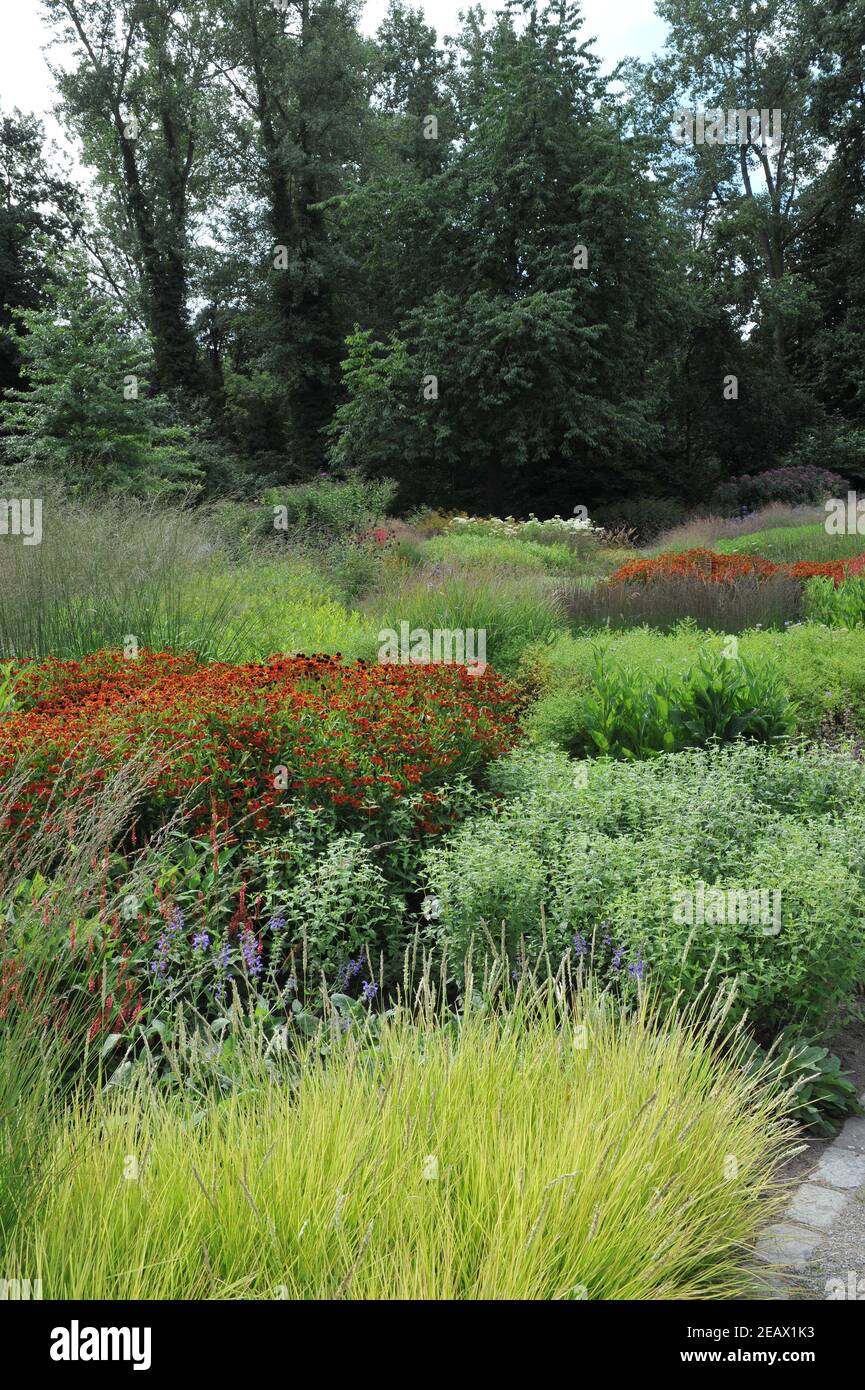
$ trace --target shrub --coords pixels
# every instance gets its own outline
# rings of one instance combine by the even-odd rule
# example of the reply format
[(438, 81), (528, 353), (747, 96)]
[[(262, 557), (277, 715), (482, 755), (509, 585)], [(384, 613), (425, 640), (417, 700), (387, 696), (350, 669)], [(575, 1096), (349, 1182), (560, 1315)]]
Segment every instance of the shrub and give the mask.
[[(354, 474), (342, 480), (325, 475), (310, 482), (271, 489), (263, 497), (262, 529), (283, 538), (300, 538), (318, 544), (330, 544), (365, 532), (386, 514), (395, 496), (397, 485), (389, 479), (366, 479)], [(278, 518), (280, 526), (274, 529), (275, 509), (279, 509)]]
[[(719, 1055), (713, 1036), (672, 1018), (661, 1027), (645, 1007), (627, 1018), (586, 992), (560, 1013), (551, 987), (500, 1014), (472, 1012), (458, 1021), (414, 1023), (402, 1012), (372, 1028), (357, 1022), (341, 1037), (337, 1026), (301, 1049), (291, 1068), (292, 1085), (280, 1085), (279, 1053), (270, 1053), (271, 1079), (262, 1065), (226, 1097), (207, 1095), (194, 1083), (190, 1102), (146, 1088), (113, 1089), (90, 1106), (74, 1106), (47, 1136), (44, 1180), (32, 1197), (30, 1212), (3, 1252), (6, 1277), (39, 1269), (45, 1298), (131, 1299), (339, 1298), (412, 1300), (557, 1299), (620, 1300), (731, 1299), (757, 1291), (749, 1247), (782, 1205), (775, 1174), (794, 1137), (784, 1101), (741, 1067), (741, 1044)], [(140, 1162), (142, 1182), (119, 1182), (130, 1154)], [(214, 1045), (223, 1055), (242, 1046), (231, 1033)], [(724, 1154), (737, 1157), (736, 1173), (724, 1172)], [(588, 1046), (573, 1045), (582, 1028)]]
[(849, 485), (843, 477), (826, 469), (810, 465), (769, 469), (757, 474), (737, 476), (717, 486), (711, 500), (712, 504), (729, 515), (742, 508), (754, 509), (772, 502), (792, 504), (821, 504), (829, 498), (846, 495)]
[[(399, 954), (402, 910), (381, 869), (360, 834), (336, 836), (314, 860), (282, 891), (275, 903), (276, 917), (271, 920), (271, 952), (274, 964), (285, 952), (285, 943), (294, 944), (311, 982), (316, 982), (323, 976), (333, 984), (340, 969), (352, 960), (361, 961), (369, 950), (374, 952), (373, 966), (377, 969), (379, 949), (384, 952), (389, 965)], [(293, 973), (295, 979), (300, 976), (301, 961), (297, 959)], [(296, 945), (303, 942), (303, 953)]]
[[(697, 1001), (708, 982), (730, 989), (730, 1019), (747, 1018), (764, 1042), (787, 1027), (809, 1036), (834, 1025), (865, 975), (865, 877), (858, 848), (865, 820), (861, 808), (865, 770), (849, 756), (770, 750), (740, 743), (728, 749), (694, 750), (629, 765), (600, 760), (584, 764), (585, 778), (560, 753), (558, 768), (547, 751), (534, 766), (521, 755), (523, 786), (496, 813), (459, 827), (427, 852), (428, 887), (439, 912), (430, 930), (454, 961), (502, 940), (514, 965), (548, 955), (554, 966), (566, 953), (586, 960), (612, 988), (632, 990), (640, 974), (662, 998)], [(700, 886), (729, 893), (778, 892), (782, 929), (774, 935), (775, 921), (687, 919), (682, 894), (696, 895)]]
[(579, 569), (582, 557), (565, 540), (544, 542), (468, 530), (444, 535), (428, 542), (424, 548), (426, 561), (437, 565), (466, 567), (475, 571), (479, 568), (496, 571), (501, 574), (507, 570), (514, 574), (521, 570), (538, 573), (572, 573)]
[(615, 530), (624, 527), (632, 529), (639, 544), (649, 544), (662, 532), (682, 524), (686, 515), (686, 506), (677, 499), (668, 497), (625, 498), (596, 509), (596, 519), (607, 529)]
[(528, 519), (522, 520), (509, 516), (505, 518), (456, 515), (449, 519), (448, 531), (457, 534), (506, 537), (529, 540), (542, 543), (567, 541), (576, 544), (593, 536), (598, 530), (587, 517), (572, 516), (565, 519), (558, 515), (542, 520), (530, 513)]

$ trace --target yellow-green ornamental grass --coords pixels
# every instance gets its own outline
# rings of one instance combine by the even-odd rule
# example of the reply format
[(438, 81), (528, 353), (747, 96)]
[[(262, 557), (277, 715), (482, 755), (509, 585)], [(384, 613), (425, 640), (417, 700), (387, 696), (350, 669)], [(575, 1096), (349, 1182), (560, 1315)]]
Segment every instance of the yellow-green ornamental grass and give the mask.
[(42, 1189), (14, 1243), (7, 1275), (42, 1279), (44, 1298), (155, 1299), (724, 1299), (754, 1291), (748, 1249), (781, 1200), (774, 1175), (793, 1135), (781, 1105), (707, 1034), (670, 1020), (660, 1028), (645, 1008), (626, 1019), (611, 1003), (585, 995), (564, 1024), (550, 1001), (540, 1011), (519, 1005), (503, 1016), (472, 1012), (457, 1025), (419, 1024), (403, 1014), (384, 1024), (375, 1049), (347, 1035), (323, 1061), (316, 1046), (303, 1053), (292, 1087), (270, 1084), (220, 1098), (179, 1101), (146, 1085), (111, 1094), (57, 1123)]

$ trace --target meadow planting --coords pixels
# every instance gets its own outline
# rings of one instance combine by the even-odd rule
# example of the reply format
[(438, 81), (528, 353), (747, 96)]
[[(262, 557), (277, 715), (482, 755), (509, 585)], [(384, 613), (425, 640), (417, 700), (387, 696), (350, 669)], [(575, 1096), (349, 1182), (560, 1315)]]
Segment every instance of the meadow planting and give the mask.
[[(824, 1380), (841, 1319), (814, 1352), (812, 1316), (761, 1310), (765, 1300), (865, 1299), (865, 111), (861, 99), (865, 0), (696, 4), (691, 0), (498, 0), (491, 8), (434, 0), (42, 0), (4, 7), (0, 115), (0, 1303), (24, 1302), (14, 1339), (34, 1368), (87, 1360), (204, 1379), (238, 1353), (265, 1373), (303, 1374), (287, 1301), (649, 1304), (564, 1329), (618, 1362), (817, 1361)], [(333, 1340), (339, 1368), (379, 1343), (370, 1329), (361, 1344)]]
[[(857, 1019), (865, 970), (865, 771), (865, 652), (859, 552), (841, 558), (818, 520), (808, 521), (808, 560), (776, 560), (728, 545), (710, 520), (694, 519), (716, 546), (635, 548), (632, 532), (593, 524), (383, 512), (391, 494), (353, 481), (282, 491), (245, 508), (69, 502), (89, 522), (94, 554), (70, 548), (49, 508), (41, 546), (1, 555), (14, 605), (4, 609), (0, 725), (0, 1016), (5, 1164), (0, 1201), (0, 1237), (9, 1278), (38, 1277), (47, 1298), (723, 1299), (761, 1296), (754, 1242), (784, 1200), (782, 1164), (803, 1141), (834, 1133), (857, 1108), (857, 1087), (832, 1054), (833, 1038)], [(802, 517), (767, 509), (765, 535), (800, 534)], [(135, 581), (146, 550), (155, 556), (144, 587)]]

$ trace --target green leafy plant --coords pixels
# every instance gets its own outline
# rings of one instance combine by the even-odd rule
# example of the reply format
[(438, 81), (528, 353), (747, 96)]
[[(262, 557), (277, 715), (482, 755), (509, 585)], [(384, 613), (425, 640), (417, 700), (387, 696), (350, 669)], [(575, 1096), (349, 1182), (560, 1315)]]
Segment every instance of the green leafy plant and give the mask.
[(766, 1050), (753, 1043), (747, 1064), (752, 1071), (761, 1070), (773, 1087), (795, 1093), (795, 1114), (803, 1125), (821, 1137), (833, 1137), (849, 1114), (861, 1115), (865, 1113), (858, 1099), (857, 1088), (849, 1074), (842, 1071), (840, 1059), (826, 1047), (780, 1036), (774, 1048)]
[(769, 670), (704, 649), (697, 663), (677, 679), (664, 674), (652, 678), (605, 664), (602, 653), (597, 654), (594, 689), (583, 702), (580, 714), (581, 734), (577, 751), (630, 760), (674, 752), (688, 746), (701, 746), (713, 739), (728, 742), (741, 737), (775, 743), (788, 736), (792, 728), (792, 711), (776, 676)]
[(865, 577), (853, 576), (837, 587), (831, 578), (817, 576), (809, 581), (805, 587), (804, 599), (807, 616), (811, 619), (831, 627), (859, 628), (865, 625)]
[[(321, 477), (309, 482), (271, 489), (264, 495), (261, 522), (264, 531), (278, 536), (300, 538), (319, 543), (328, 543), (349, 538), (367, 530), (386, 514), (396, 494), (396, 484), (388, 479), (365, 479), (355, 473), (343, 478)], [(274, 527), (275, 518), (282, 524), (279, 528)]]
[[(848, 755), (740, 742), (634, 761), (592, 760), (578, 764), (546, 748), (508, 760), (491, 777), (506, 799), (492, 812), (452, 830), (427, 852), (425, 884), (436, 909), (427, 931), (453, 958), (503, 942), (512, 961), (579, 954), (588, 967), (594, 955), (608, 971), (603, 945), (621, 948), (620, 967), (644, 964), (647, 985), (667, 999), (697, 1000), (709, 980), (730, 990), (730, 1019), (746, 1016), (763, 1043), (786, 1028), (812, 1038), (837, 1021), (839, 1011), (850, 1004), (865, 973), (865, 882), (860, 847), (864, 831), (865, 768)], [(681, 908), (713, 888), (748, 908), (700, 917)], [(751, 909), (750, 891), (766, 890), (765, 906)]]

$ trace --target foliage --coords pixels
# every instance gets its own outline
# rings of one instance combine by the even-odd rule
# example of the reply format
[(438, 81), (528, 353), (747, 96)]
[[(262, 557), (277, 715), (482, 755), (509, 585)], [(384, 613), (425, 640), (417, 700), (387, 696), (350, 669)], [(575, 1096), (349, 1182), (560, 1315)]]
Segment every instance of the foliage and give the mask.
[(530, 541), (556, 543), (571, 540), (576, 541), (599, 530), (588, 518), (577, 516), (566, 518), (557, 515), (543, 520), (530, 513), (526, 520), (517, 520), (512, 517), (470, 517), (460, 514), (449, 519), (448, 531), (485, 536), (508, 537)]
[(58, 253), (70, 229), (77, 226), (80, 199), (76, 187), (51, 171), (43, 149), (44, 131), (37, 118), (17, 112), (0, 116), (0, 246), (0, 393), (23, 385), (18, 344), (13, 336), (6, 336), (16, 315), (44, 306), (55, 270), (51, 253)]
[(474, 571), (471, 567), (449, 574), (446, 564), (429, 566), (400, 578), (399, 584), (375, 596), (374, 606), (382, 630), (399, 631), (400, 622), (407, 622), (412, 629), (485, 632), (487, 659), (499, 672), (513, 673), (528, 642), (547, 640), (563, 628), (563, 618), (553, 583), (545, 574), (513, 574), (506, 564)]
[[(344, 990), (359, 973), (351, 964), (363, 960), (368, 952), (382, 952), (389, 965), (401, 955), (402, 906), (398, 901), (362, 835), (356, 834), (332, 837), (320, 855), (304, 868), (278, 900), (280, 924), (276, 935), (291, 943), (304, 942), (303, 964), (311, 982), (322, 978), (335, 983), (341, 970), (348, 973), (341, 983)], [(280, 940), (273, 942), (274, 953), (280, 953)]]
[(824, 561), (803, 560), (780, 565), (759, 556), (736, 553), (720, 554), (699, 548), (681, 553), (665, 552), (657, 556), (627, 561), (609, 579), (610, 584), (640, 583), (649, 584), (659, 577), (667, 578), (679, 576), (701, 579), (708, 583), (729, 583), (741, 577), (754, 575), (763, 579), (780, 573), (795, 579), (807, 579), (817, 575), (829, 576), (839, 585), (846, 577), (858, 574), (865, 566), (865, 553), (857, 553), (853, 558)]
[(346, 541), (356, 535), (365, 533), (385, 516), (396, 492), (396, 484), (387, 479), (367, 480), (356, 475), (343, 479), (322, 476), (310, 482), (271, 490), (265, 494), (263, 501), (269, 513), (269, 525), (272, 530), (277, 518), (280, 524), (276, 534), (286, 538), (305, 539), (318, 544)]
[(607, 628), (630, 629), (647, 626), (660, 631), (672, 630), (684, 621), (717, 632), (740, 633), (752, 628), (784, 628), (800, 619), (803, 611), (802, 583), (784, 572), (763, 577), (758, 573), (741, 573), (719, 583), (708, 583), (701, 572), (694, 570), (658, 574), (646, 583), (587, 584), (561, 585), (560, 597), (571, 628), (577, 632)]
[[(540, 959), (599, 959), (603, 973), (629, 985), (625, 967), (643, 965), (646, 987), (669, 1000), (697, 1001), (723, 983), (731, 1021), (745, 1016), (763, 1042), (790, 1027), (809, 1037), (837, 1024), (838, 1010), (849, 1004), (865, 968), (865, 879), (857, 846), (862, 834), (863, 767), (847, 754), (827, 755), (792, 749), (779, 751), (743, 743), (627, 763), (597, 759), (581, 766), (543, 750), (532, 761), (523, 754), (502, 808), (457, 828), (427, 853), (428, 884), (438, 908), (431, 929), (452, 960), (502, 944), (514, 966)], [(727, 911), (728, 895), (759, 891), (778, 894), (767, 913)], [(723, 893), (723, 913), (707, 908), (702, 921), (695, 914), (698, 889), (708, 905)], [(690, 921), (682, 895), (691, 895)]]
[(679, 524), (685, 519), (685, 505), (675, 497), (648, 497), (627, 498), (608, 503), (597, 510), (597, 518), (602, 524), (613, 529), (624, 527), (631, 528), (642, 545), (650, 543), (662, 532)]
[[(7, 117), (2, 140), (6, 302), (12, 311), (44, 308), (51, 251), (74, 235), (89, 265), (63, 267), (73, 292), (93, 277), (143, 350), (141, 378), (170, 403), (175, 451), (212, 495), (241, 495), (310, 479), (330, 460), (400, 482), (400, 504), (545, 513), (610, 507), (645, 537), (718, 483), (731, 497), (799, 494), (828, 472), (860, 482), (862, 450), (862, 124), (857, 80), (863, 0), (817, 10), (803, 0), (769, 0), (744, 22), (737, 0), (721, 0), (716, 24), (691, 0), (662, 0), (670, 40), (662, 55), (607, 76), (575, 5), (509, 4), (488, 17), (471, 12), (447, 40), (395, 0), (375, 36), (361, 36), (351, 5), (310, 0), (291, 18), (271, 0), (190, 0), (178, 10), (160, 0), (46, 0), (46, 17), (68, 60), (58, 78), (61, 119), (95, 178), (85, 220), (77, 191), (52, 171), (38, 127), (28, 117)], [(676, 144), (669, 129), (675, 107), (701, 102), (785, 112), (784, 158), (751, 131), (744, 143)], [(0, 388), (21, 383), (15, 345)]]
[[(612, 473), (628, 481), (651, 464), (651, 448), (658, 441), (657, 406), (662, 380), (655, 366), (681, 303), (681, 287), (672, 273), (672, 237), (659, 186), (643, 177), (644, 154), (639, 141), (626, 138), (605, 98), (597, 57), (579, 35), (580, 18), (570, 5), (545, 9), (530, 3), (524, 18), (502, 11), (487, 28), (480, 17), (469, 18), (461, 45), (472, 54), (460, 86), (460, 132), (443, 171), (415, 180), (371, 179), (343, 202), (348, 243), (369, 256), (394, 305), (388, 315), (376, 306), (357, 316), (343, 368), (347, 399), (337, 409), (328, 431), (332, 460), (399, 478), (403, 506), (451, 498), (461, 506), (564, 512), (589, 503)], [(628, 245), (628, 274), (617, 274), (622, 244)], [(632, 327), (639, 322), (647, 340), (638, 345)]]
[(826, 577), (815, 577), (808, 582), (805, 592), (805, 607), (809, 618), (828, 626), (853, 628), (865, 626), (865, 578), (859, 576), (847, 580), (843, 585), (836, 585)]
[(735, 477), (718, 486), (711, 500), (712, 504), (730, 515), (740, 509), (755, 509), (773, 502), (778, 502), (792, 505), (821, 504), (830, 498), (846, 496), (849, 485), (846, 479), (827, 469), (814, 466), (792, 466), (765, 470), (757, 474)]
[[(706, 642), (723, 646), (724, 637), (710, 638), (691, 623), (684, 622), (667, 635), (647, 627), (618, 631), (595, 630), (590, 644), (583, 639), (559, 636), (556, 641), (526, 649), (519, 668), (520, 679), (541, 697), (525, 721), (534, 738), (565, 742), (574, 736), (574, 720), (582, 696), (591, 690), (594, 667), (594, 648), (599, 648), (624, 667), (641, 672), (648, 680), (661, 668), (673, 677), (697, 661)], [(752, 665), (770, 665), (789, 699), (798, 733), (816, 738), (829, 723), (865, 734), (865, 645), (861, 629), (828, 628), (813, 622), (790, 626), (786, 631), (746, 631), (737, 638), (739, 656)]]
[(631, 760), (703, 745), (714, 739), (725, 743), (737, 738), (748, 738), (763, 742), (776, 742), (790, 735), (793, 717), (774, 671), (767, 667), (752, 668), (747, 662), (708, 650), (701, 652), (698, 665), (676, 680), (665, 674), (648, 679), (620, 667), (608, 667), (598, 652), (593, 692), (584, 701), (574, 721), (577, 730), (570, 751)]
[(738, 538), (718, 541), (717, 548), (721, 553), (757, 554), (774, 562), (831, 561), (854, 557), (861, 552), (862, 537), (854, 533), (837, 535), (827, 533), (825, 523), (773, 527), (770, 531), (758, 531)]
[(49, 484), (25, 484), (25, 494), (42, 498), (44, 539), (32, 548), (7, 539), (0, 549), (0, 584), (5, 598), (0, 610), (0, 656), (77, 658), (107, 646), (171, 647), (229, 659), (237, 653), (244, 634), (244, 603), (239, 578), (217, 564), (211, 534), (202, 517), (190, 509), (146, 504), (132, 498), (102, 499), (98, 505), (82, 502)]
[(440, 786), (461, 772), (469, 774), (512, 743), (515, 736), (514, 691), (489, 669), (473, 675), (461, 666), (342, 665), (337, 658), (276, 658), (257, 666), (201, 665), (194, 655), (142, 652), (133, 659), (111, 650), (79, 661), (26, 665), (17, 683), (17, 708), (0, 727), (0, 773), (24, 764), (28, 775), (3, 829), (35, 823), (37, 808), (50, 807), (70, 833), (110, 773), (145, 747), (155, 763), (139, 813), (141, 827), (151, 831), (182, 809), (191, 833), (207, 837), (219, 823), (252, 838), (281, 827), (296, 801), (332, 806), (343, 825), (404, 830), (400, 809), (404, 802), (416, 827), (436, 830)]
[(201, 478), (201, 470), (189, 453), (195, 430), (178, 416), (167, 398), (148, 394), (148, 344), (130, 331), (126, 322), (107, 298), (88, 286), (79, 259), (76, 280), (61, 279), (46, 307), (20, 311), (21, 326), (14, 336), (25, 387), (9, 391), (0, 404), (0, 445), (4, 459), (31, 473), (59, 480), (72, 494), (92, 491), (124, 493), (139, 498), (166, 492), (192, 490)]
[(795, 1097), (795, 1114), (800, 1123), (820, 1137), (831, 1137), (837, 1134), (848, 1114), (861, 1115), (865, 1113), (859, 1102), (855, 1083), (842, 1071), (840, 1059), (827, 1048), (805, 1043), (781, 1034), (770, 1055), (756, 1044), (752, 1044), (748, 1061), (750, 1068), (762, 1068), (773, 1086), (792, 1092)]

